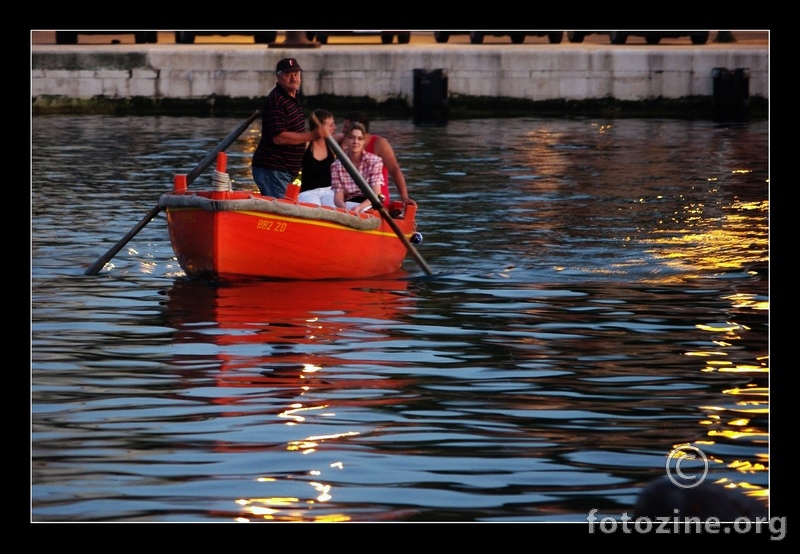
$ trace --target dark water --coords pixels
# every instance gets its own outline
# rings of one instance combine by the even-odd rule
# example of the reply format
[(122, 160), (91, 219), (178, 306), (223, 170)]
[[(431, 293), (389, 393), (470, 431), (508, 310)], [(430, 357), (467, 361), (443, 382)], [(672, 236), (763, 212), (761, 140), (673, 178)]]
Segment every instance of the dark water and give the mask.
[[(516, 522), (585, 521), (589, 510), (615, 517), (630, 510), (644, 484), (665, 474), (666, 455), (683, 444), (700, 448), (709, 459), (708, 479), (739, 487), (767, 505), (769, 496), (768, 123), (762, 120), (730, 125), (684, 120), (504, 119), (453, 121), (444, 128), (414, 127), (409, 121), (374, 121), (372, 130), (390, 138), (418, 204), (419, 252), (437, 275), (428, 279), (410, 256), (397, 276), (356, 282), (300, 283), (249, 282), (221, 286), (186, 280), (173, 256), (163, 214), (151, 222), (117, 254), (99, 276), (84, 276), (85, 269), (125, 236), (171, 186), (174, 173), (187, 173), (242, 121), (235, 118), (57, 116), (32, 119), (31, 372), (31, 520), (43, 522), (427, 521)], [(248, 162), (259, 132), (257, 124), (230, 148), (228, 166), (236, 189), (253, 189)], [(207, 171), (189, 189), (211, 186)]]

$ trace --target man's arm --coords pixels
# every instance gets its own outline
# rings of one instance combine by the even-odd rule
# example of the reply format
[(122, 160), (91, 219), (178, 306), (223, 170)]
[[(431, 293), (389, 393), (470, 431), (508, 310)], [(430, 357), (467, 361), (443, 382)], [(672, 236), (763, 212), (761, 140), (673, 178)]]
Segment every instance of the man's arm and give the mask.
[(375, 153), (380, 156), (390, 175), (393, 179), (400, 194), (401, 201), (405, 204), (416, 205), (416, 202), (409, 197), (406, 182), (404, 176), (390, 144), (384, 137), (378, 137), (375, 146)]
[(284, 131), (280, 133), (272, 138), (273, 142), (277, 145), (293, 145), (310, 142), (322, 137), (325, 132), (322, 127), (319, 127), (313, 131), (296, 132)]

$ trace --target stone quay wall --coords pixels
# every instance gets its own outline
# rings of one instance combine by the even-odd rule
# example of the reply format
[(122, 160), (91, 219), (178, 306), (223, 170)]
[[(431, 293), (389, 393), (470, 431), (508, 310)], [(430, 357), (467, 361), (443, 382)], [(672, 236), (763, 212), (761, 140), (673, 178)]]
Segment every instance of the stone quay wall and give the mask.
[(274, 88), (276, 62), (283, 57), (296, 57), (303, 68), (303, 96), (325, 101), (325, 107), (336, 108), (344, 98), (365, 108), (384, 105), (407, 110), (414, 109), (416, 69), (446, 75), (446, 102), (451, 105), (470, 104), (491, 114), (510, 106), (525, 110), (545, 106), (558, 106), (646, 104), (711, 105), (715, 90), (714, 68), (746, 70), (749, 101), (766, 108), (769, 98), (769, 50), (765, 47), (722, 49), (705, 46), (627, 46), (623, 48), (583, 48), (573, 45), (526, 48), (509, 45), (379, 45), (364, 47), (328, 45), (323, 48), (268, 48), (263, 45), (234, 44), (196, 45), (96, 45), (33, 45), (31, 53), (31, 93), (33, 114), (92, 111), (106, 108), (162, 112), (180, 109), (244, 111)]

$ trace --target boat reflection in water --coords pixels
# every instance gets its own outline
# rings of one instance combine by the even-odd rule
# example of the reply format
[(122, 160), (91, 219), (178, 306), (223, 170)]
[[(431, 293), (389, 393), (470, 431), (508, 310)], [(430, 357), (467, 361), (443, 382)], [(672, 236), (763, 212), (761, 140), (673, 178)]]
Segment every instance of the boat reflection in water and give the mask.
[[(322, 482), (323, 474), (342, 467), (341, 461), (307, 456), (328, 443), (345, 441), (362, 433), (364, 425), (342, 414), (361, 412), (349, 408), (373, 408), (396, 403), (401, 391), (409, 386), (411, 379), (376, 370), (376, 357), (407, 346), (407, 340), (392, 331), (414, 307), (415, 298), (403, 271), (387, 278), (349, 281), (258, 281), (233, 283), (179, 280), (167, 292), (166, 314), (170, 326), (175, 329), (174, 346), (180, 350), (171, 365), (183, 373), (187, 397), (209, 403), (201, 435), (213, 436), (214, 444), (198, 448), (237, 457), (257, 456), (255, 464), (272, 467), (243, 486), (242, 497), (230, 499), (231, 506), (240, 506), (240, 512), (214, 511), (214, 517), (228, 516), (236, 520), (303, 520), (348, 521), (352, 517), (333, 511), (309, 517), (309, 508), (331, 499), (331, 485)], [(288, 473), (275, 468), (276, 457), (291, 456), (291, 460), (280, 464)], [(298, 472), (298, 464), (309, 464), (306, 471)], [(337, 444), (336, 450), (348, 449), (346, 445)], [(255, 462), (240, 460), (249, 466)]]

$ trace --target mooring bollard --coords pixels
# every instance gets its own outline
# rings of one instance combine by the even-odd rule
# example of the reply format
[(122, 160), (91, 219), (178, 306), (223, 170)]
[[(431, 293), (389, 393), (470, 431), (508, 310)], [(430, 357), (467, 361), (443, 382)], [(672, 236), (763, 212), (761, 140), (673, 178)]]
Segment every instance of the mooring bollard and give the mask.
[(286, 31), (284, 41), (280, 43), (278, 42), (269, 43), (268, 48), (292, 47), (295, 48), (317, 48), (321, 46), (321, 43), (308, 40), (305, 31)]
[(712, 69), (714, 110), (714, 119), (718, 121), (740, 121), (747, 118), (749, 106), (749, 81), (750, 73), (748, 68), (738, 68), (731, 70), (724, 68), (717, 67)]
[(413, 75), (414, 81), (413, 85), (414, 94), (413, 98), (414, 120), (415, 125), (431, 125), (446, 126), (448, 119), (448, 80), (447, 71), (443, 69), (428, 70), (420, 69), (413, 69)]

